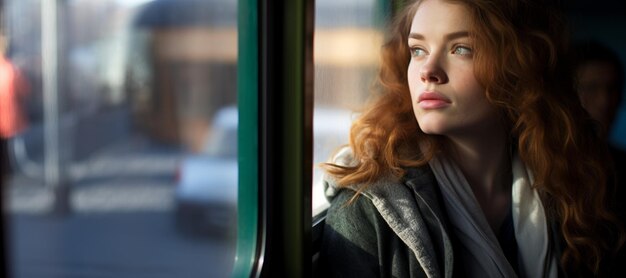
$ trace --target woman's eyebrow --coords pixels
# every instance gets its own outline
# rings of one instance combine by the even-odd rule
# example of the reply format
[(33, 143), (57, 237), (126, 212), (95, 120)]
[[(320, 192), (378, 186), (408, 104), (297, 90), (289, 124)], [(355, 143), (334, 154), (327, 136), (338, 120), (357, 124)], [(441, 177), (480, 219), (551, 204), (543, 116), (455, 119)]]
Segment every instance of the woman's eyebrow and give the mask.
[[(445, 35), (444, 34), (444, 39), (449, 40), (451, 40), (465, 37), (469, 37), (469, 32), (467, 31), (458, 31), (456, 32), (449, 33)], [(419, 33), (410, 33), (408, 37), (409, 38), (420, 40), (424, 40), (425, 38), (425, 36)]]

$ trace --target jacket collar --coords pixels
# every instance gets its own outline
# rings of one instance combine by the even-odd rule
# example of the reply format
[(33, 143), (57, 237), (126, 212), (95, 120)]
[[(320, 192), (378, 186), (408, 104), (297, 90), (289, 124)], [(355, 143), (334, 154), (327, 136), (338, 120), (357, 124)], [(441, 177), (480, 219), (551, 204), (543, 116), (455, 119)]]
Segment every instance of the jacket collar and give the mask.
[(419, 208), (422, 213), (422, 217), (428, 222), (431, 227), (438, 227), (437, 233), (440, 235), (435, 239), (434, 237), (432, 240), (439, 240), (440, 251), (439, 255), (443, 263), (444, 277), (452, 277), (453, 273), (454, 263), (453, 249), (448, 227), (448, 220), (445, 212), (441, 206), (442, 202), (440, 190), (434, 174), (428, 165), (420, 167), (408, 169), (404, 178), (406, 186), (412, 190), (416, 197)]

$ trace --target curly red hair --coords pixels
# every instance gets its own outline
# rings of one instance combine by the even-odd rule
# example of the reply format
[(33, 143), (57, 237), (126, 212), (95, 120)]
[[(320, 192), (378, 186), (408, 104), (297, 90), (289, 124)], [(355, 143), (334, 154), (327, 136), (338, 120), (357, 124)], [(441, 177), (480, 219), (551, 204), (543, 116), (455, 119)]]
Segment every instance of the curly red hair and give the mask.
[[(604, 254), (621, 246), (624, 240), (621, 225), (607, 207), (607, 168), (608, 154), (603, 140), (594, 133), (595, 124), (581, 106), (574, 92), (574, 84), (567, 57), (568, 34), (565, 23), (555, 7), (534, 1), (455, 0), (450, 2), (465, 5), (472, 18), (471, 35), (473, 39), (475, 76), (485, 89), (488, 100), (502, 111), (509, 127), (512, 141), (525, 164), (534, 174), (534, 186), (541, 195), (549, 217), (559, 223), (566, 245), (561, 260), (562, 267), (572, 270), (584, 264), (591, 272), (598, 273)], [(420, 5), (418, 1), (406, 7), (393, 23), (386, 42), (382, 49), (382, 63), (374, 98), (351, 128), (350, 145), (357, 163), (351, 167), (326, 163), (325, 168), (341, 185), (360, 184), (366, 186), (379, 177), (391, 173), (400, 179), (406, 168), (425, 165), (442, 146), (441, 136), (424, 134), (420, 129), (413, 113), (407, 79), (407, 69), (410, 58), (407, 42), (413, 15)]]

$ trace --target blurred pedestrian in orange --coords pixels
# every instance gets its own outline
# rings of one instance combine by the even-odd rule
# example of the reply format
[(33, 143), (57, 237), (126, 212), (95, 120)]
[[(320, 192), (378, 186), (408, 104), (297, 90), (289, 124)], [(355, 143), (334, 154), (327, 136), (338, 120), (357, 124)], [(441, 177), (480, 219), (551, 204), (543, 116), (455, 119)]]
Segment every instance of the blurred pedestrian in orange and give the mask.
[(0, 170), (1, 178), (5, 178), (10, 171), (9, 156), (9, 140), (16, 135), (23, 131), (27, 126), (27, 121), (22, 109), (23, 101), (28, 93), (28, 86), (18, 70), (9, 59), (5, 57), (7, 45), (7, 40), (4, 35), (0, 35), (0, 115)]

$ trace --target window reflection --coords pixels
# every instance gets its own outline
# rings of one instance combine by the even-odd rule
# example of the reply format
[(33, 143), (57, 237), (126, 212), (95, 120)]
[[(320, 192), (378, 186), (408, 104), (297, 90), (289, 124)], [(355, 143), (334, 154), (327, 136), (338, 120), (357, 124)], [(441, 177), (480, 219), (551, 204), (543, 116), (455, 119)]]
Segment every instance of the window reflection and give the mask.
[[(11, 168), (7, 190), (10, 254), (12, 277), (228, 277), (234, 260), (237, 188), (236, 133), (237, 0), (80, 0), (58, 1), (58, 54), (56, 124), (51, 125), (49, 96), (43, 64), (51, 58), (42, 48), (42, 1), (4, 0), (4, 34), (9, 43), (6, 55), (23, 75), (30, 89), (27, 98), (21, 104), (29, 126), (11, 138), (8, 145)], [(45, 172), (57, 168), (59, 179), (51, 181)], [(58, 158), (50, 159), (50, 146), (57, 146)], [(58, 144), (49, 144), (52, 137), (58, 139)]]
[[(344, 0), (316, 0), (314, 57), (315, 69), (314, 105), (314, 165), (324, 162), (341, 146), (348, 143), (350, 125), (368, 96), (376, 74), (379, 56), (379, 49), (382, 43), (382, 34), (376, 24), (377, 18), (381, 13), (378, 1)], [(323, 194), (323, 187), (321, 182), (322, 172), (317, 166), (314, 170), (313, 191), (313, 212), (314, 216), (329, 206)]]

